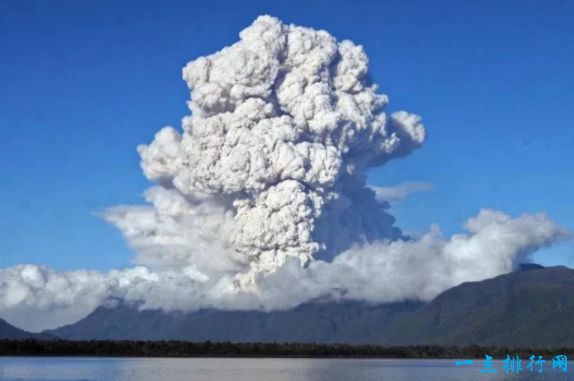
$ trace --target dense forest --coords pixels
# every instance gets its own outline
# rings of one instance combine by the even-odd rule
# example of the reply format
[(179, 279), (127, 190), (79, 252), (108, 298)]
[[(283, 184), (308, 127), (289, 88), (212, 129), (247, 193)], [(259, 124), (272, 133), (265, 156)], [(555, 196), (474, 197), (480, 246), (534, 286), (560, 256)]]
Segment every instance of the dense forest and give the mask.
[(320, 344), (285, 343), (242, 343), (220, 342), (150, 341), (79, 341), (57, 340), (30, 340), (0, 340), (0, 356), (107, 356), (130, 357), (369, 357), (392, 358), (484, 358), (485, 354), (498, 358), (503, 358), (508, 354), (528, 357), (533, 354), (549, 357), (559, 354), (574, 356), (574, 348), (561, 348), (547, 349), (470, 346), (464, 347), (422, 346), (405, 346), (389, 347), (374, 345)]

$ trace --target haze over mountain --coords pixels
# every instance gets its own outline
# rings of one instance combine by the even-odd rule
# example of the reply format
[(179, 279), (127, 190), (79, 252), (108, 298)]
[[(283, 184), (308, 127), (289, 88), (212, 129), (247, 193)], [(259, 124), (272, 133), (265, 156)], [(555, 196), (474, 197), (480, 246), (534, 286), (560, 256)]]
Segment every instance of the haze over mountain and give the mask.
[(574, 345), (574, 270), (565, 267), (539, 268), (530, 266), (526, 271), (514, 272), (483, 281), (465, 283), (444, 292), (428, 303), (408, 302), (380, 305), (370, 305), (363, 302), (317, 302), (304, 304), (296, 308), (283, 311), (224, 311), (209, 309), (186, 313), (157, 310), (139, 310), (137, 306), (123, 303), (101, 307), (79, 322), (53, 330), (48, 333), (67, 339), (133, 339), (150, 340), (171, 339), (201, 341), (205, 340), (247, 342), (259, 341), (372, 343), (394, 345), (427, 344), (462, 345), (498, 345), (544, 347)]
[(19, 328), (15, 327), (4, 320), (0, 318), (0, 339), (44, 339), (51, 338), (51, 336), (47, 334), (37, 334), (28, 332)]

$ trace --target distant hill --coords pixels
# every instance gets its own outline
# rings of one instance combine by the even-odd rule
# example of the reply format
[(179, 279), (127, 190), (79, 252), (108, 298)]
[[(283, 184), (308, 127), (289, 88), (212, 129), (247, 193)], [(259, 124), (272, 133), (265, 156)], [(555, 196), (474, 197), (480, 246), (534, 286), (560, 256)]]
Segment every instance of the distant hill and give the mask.
[(411, 344), (470, 345), (501, 345), (542, 347), (553, 346), (574, 346), (574, 270), (564, 267), (552, 267), (543, 269), (529, 268), (524, 271), (504, 275), (480, 282), (465, 283), (444, 292), (411, 316), (395, 325), (385, 341), (390, 343)]
[(465, 283), (444, 292), (428, 303), (410, 302), (382, 305), (372, 305), (356, 302), (307, 303), (291, 310), (270, 312), (203, 310), (185, 313), (179, 312), (166, 313), (158, 310), (140, 310), (134, 305), (120, 304), (115, 307), (101, 307), (77, 323), (49, 331), (53, 335), (69, 339), (159, 340), (166, 339), (197, 341), (271, 342), (374, 343), (392, 345), (431, 344), (450, 345), (497, 345), (542, 347), (574, 345), (574, 270), (563, 267), (545, 268), (527, 265), (521, 271), (478, 282)]
[(85, 318), (77, 323), (59, 328), (48, 332), (62, 338), (80, 340), (92, 339), (107, 340), (162, 340), (167, 339), (197, 341), (270, 342), (333, 342), (358, 343), (379, 341), (388, 334), (387, 328), (422, 306), (418, 301), (404, 303), (372, 306), (362, 303), (309, 303), (290, 310), (266, 312), (256, 311), (238, 311), (202, 310), (188, 313), (174, 312), (168, 313), (158, 310), (138, 310), (138, 307), (121, 304), (113, 308), (101, 307)]
[(32, 338), (37, 339), (47, 339), (52, 337), (46, 334), (36, 334), (28, 332), (13, 326), (2, 319), (0, 319), (0, 339), (28, 339)]

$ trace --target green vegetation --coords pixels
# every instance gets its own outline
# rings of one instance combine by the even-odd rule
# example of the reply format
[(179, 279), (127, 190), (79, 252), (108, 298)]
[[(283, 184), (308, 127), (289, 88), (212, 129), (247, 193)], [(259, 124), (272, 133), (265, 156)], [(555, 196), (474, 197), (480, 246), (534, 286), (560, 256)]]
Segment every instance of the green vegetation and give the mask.
[(479, 282), (465, 283), (445, 291), (413, 314), (400, 320), (389, 329), (389, 335), (379, 342), (396, 345), (430, 344), (445, 346), (454, 345), (463, 346), (473, 344), (488, 346), (512, 345), (518, 347), (574, 347), (574, 270), (562, 266), (530, 271), (510, 273)]
[(42, 340), (27, 339), (29, 340), (0, 340), (0, 356), (97, 356), (132, 357), (362, 357), (385, 358), (483, 358), (486, 353), (498, 359), (504, 357), (508, 354), (527, 357), (533, 354), (549, 357), (558, 354), (574, 355), (574, 348), (534, 349), (530, 348), (482, 347), (477, 346), (459, 347), (427, 346), (400, 346), (390, 347), (374, 345), (320, 344), (285, 343), (252, 343), (161, 341), (88, 341)]

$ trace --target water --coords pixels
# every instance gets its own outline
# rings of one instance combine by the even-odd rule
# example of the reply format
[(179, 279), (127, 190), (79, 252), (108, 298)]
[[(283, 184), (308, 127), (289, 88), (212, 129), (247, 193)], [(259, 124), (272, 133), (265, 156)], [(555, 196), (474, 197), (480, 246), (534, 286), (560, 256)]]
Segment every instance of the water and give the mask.
[(502, 364), (496, 361), (493, 366), (499, 370), (497, 374), (480, 374), (484, 361), (475, 361), (474, 364), (457, 367), (452, 360), (406, 360), (384, 359), (284, 359), (192, 358), (180, 359), (138, 358), (60, 358), (0, 357), (0, 380), (5, 381), (116, 381), (191, 381), (195, 380), (238, 381), (248, 381), (263, 380), (280, 381), (295, 380), (299, 381), (376, 380), (406, 381), (433, 380), (449, 381), (460, 380), (480, 381), (487, 380), (574, 380), (574, 368), (565, 373), (552, 370), (552, 365), (547, 362), (542, 374), (532, 374), (524, 370), (518, 375), (507, 375), (501, 370)]

